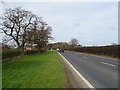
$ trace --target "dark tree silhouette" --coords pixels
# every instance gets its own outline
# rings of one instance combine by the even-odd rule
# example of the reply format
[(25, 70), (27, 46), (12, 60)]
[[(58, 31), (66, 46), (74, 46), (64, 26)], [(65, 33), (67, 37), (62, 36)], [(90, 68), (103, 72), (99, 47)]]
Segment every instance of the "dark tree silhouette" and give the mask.
[(22, 48), (23, 49), (26, 42), (25, 37), (26, 39), (26, 33), (30, 26), (31, 24), (32, 26), (32, 22), (33, 20), (35, 15), (28, 11), (24, 10), (19, 7), (19, 8), (12, 9), (10, 8), (11, 9), (6, 9), (4, 13), (3, 17), (1, 17), (2, 22), (1, 24), (1, 28), (0, 28), (4, 33), (5, 34), (15, 41), (18, 47), (18, 48)]
[(40, 49), (44, 47), (48, 42), (49, 39), (51, 39), (51, 29), (52, 31), (51, 27), (48, 26), (41, 18), (42, 17), (39, 17), (28, 11), (21, 9), (23, 8), (18, 7), (18, 8), (11, 9), (10, 7), (10, 9), (6, 9), (3, 16), (0, 18), (2, 22), (0, 24), (1, 25), (0, 30), (2, 30), (4, 34), (10, 37), (10, 40), (7, 41), (14, 40), (16, 43), (18, 48), (19, 48), (23, 51), (24, 51), (24, 47), (26, 43), (30, 43), (37, 44), (39, 48)]
[(30, 28), (33, 29), (27, 32), (27, 38), (28, 36), (27, 40), (30, 44), (30, 42), (36, 44), (37, 44), (39, 50), (44, 49), (45, 49), (45, 48), (47, 44), (50, 39), (54, 39), (51, 37), (51, 34), (52, 28), (47, 25), (46, 22), (42, 21), (41, 22), (41, 18), (36, 17), (36, 19), (33, 24), (34, 24), (33, 27)]

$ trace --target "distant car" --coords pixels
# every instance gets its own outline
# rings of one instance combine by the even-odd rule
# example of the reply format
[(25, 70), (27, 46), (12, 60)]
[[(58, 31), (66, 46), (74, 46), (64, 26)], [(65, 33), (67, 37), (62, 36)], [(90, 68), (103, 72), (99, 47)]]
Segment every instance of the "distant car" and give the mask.
[(59, 52), (64, 52), (64, 50), (62, 49), (60, 49)]
[(59, 49), (59, 48), (57, 48), (56, 50), (58, 53)]
[(58, 50), (59, 50), (59, 48), (55, 49)]

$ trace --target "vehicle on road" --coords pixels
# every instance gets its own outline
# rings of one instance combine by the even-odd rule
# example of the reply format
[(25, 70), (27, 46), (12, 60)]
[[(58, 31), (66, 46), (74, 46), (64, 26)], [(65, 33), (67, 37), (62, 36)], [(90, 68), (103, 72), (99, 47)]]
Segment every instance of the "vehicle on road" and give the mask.
[(57, 48), (56, 50), (58, 53), (59, 49), (59, 48)]
[(60, 49), (59, 52), (64, 52), (64, 49)]

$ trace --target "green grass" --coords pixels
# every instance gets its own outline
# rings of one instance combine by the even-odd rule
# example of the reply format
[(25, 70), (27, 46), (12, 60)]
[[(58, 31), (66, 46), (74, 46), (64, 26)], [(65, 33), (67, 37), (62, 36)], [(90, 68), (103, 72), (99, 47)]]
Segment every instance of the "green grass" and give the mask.
[(60, 59), (57, 53), (53, 51), (47, 51), (45, 52), (40, 54), (32, 55), (28, 55), (21, 58), (16, 59), (9, 61), (3, 63), (2, 66), (3, 67), (2, 70), (3, 70), (2, 75), (2, 82), (3, 88), (67, 88), (68, 86), (67, 78), (66, 74), (64, 70), (64, 68), (60, 61)]

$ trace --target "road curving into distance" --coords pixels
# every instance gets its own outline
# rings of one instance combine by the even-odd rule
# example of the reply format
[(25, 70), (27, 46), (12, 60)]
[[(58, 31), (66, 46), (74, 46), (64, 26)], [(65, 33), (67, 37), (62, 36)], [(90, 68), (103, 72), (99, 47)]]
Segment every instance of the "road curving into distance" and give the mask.
[(75, 52), (66, 51), (62, 53), (60, 53), (63, 57), (67, 59), (69, 63), (71, 63), (76, 70), (81, 74), (83, 75), (85, 79), (89, 81), (90, 84), (96, 88), (118, 88), (118, 60), (114, 60), (112, 59), (99, 57), (90, 55), (77, 53)]

